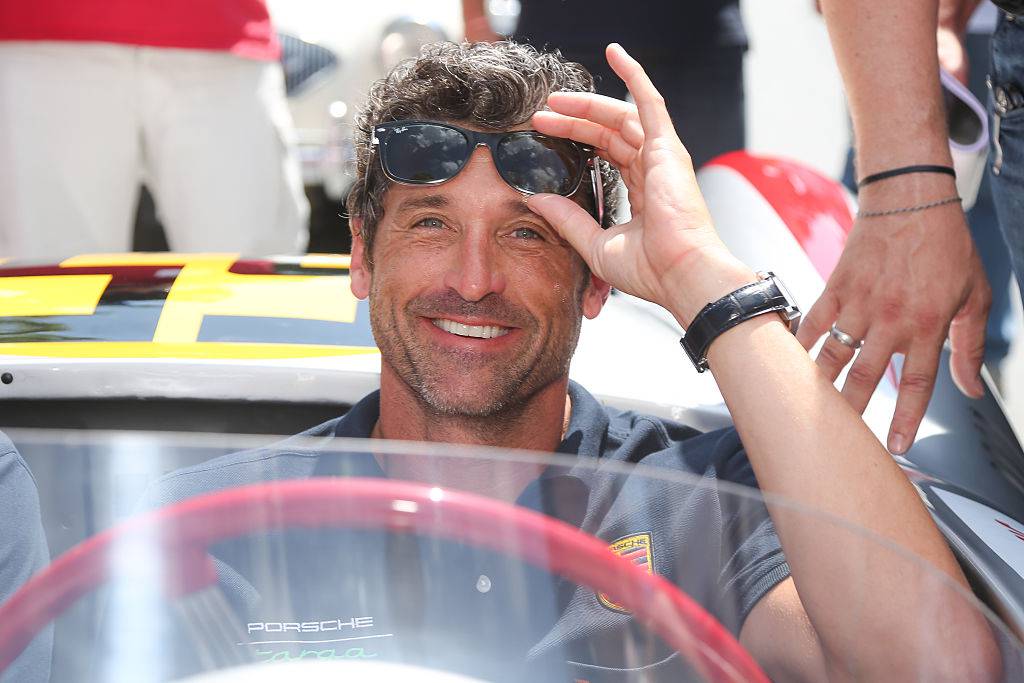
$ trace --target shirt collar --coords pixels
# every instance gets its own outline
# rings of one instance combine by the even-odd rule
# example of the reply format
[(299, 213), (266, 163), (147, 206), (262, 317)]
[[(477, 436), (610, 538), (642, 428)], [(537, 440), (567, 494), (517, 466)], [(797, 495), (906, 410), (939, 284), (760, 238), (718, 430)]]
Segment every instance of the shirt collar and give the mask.
[[(582, 523), (586, 510), (595, 463), (591, 458), (598, 458), (601, 454), (609, 418), (599, 402), (577, 383), (570, 381), (568, 387), (571, 409), (570, 419), (563, 439), (555, 450), (555, 454), (576, 456), (576, 461), (571, 465), (553, 463), (544, 468), (539, 477), (528, 485), (516, 501), (518, 505), (553, 516), (578, 526)], [(381, 478), (386, 476), (373, 455), (365, 451), (335, 456), (325, 453), (319, 457), (313, 476), (355, 476)], [(380, 413), (380, 390), (369, 394), (358, 402), (339, 420), (334, 432), (336, 437), (369, 438)]]

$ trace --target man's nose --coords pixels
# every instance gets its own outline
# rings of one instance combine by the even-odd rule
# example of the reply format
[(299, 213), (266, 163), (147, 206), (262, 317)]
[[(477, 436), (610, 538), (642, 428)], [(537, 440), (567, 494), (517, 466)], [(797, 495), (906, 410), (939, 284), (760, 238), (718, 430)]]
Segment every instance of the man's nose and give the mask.
[(493, 240), (482, 234), (474, 234), (470, 231), (461, 239), (445, 277), (444, 285), (457, 292), (465, 301), (478, 301), (491, 293), (502, 294), (506, 285), (506, 278), (499, 264), (500, 258)]

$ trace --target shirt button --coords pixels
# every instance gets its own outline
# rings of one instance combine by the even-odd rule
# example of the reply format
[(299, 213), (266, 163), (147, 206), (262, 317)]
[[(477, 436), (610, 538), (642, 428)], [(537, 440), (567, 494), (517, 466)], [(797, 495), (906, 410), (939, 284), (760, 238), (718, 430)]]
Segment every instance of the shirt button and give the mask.
[(481, 593), (488, 593), (492, 587), (492, 583), (490, 579), (487, 575), (480, 575), (477, 580), (476, 585), (476, 589)]

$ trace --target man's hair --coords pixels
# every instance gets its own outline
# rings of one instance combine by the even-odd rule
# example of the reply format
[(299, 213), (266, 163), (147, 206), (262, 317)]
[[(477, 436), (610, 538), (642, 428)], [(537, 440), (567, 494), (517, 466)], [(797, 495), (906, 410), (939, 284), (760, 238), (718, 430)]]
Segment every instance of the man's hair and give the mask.
[[(367, 101), (356, 118), (354, 137), (358, 177), (346, 202), (349, 215), (362, 218), (361, 236), (369, 259), (377, 225), (383, 214), (384, 196), (391, 183), (384, 175), (371, 144), (374, 127), (384, 122), (413, 119), (464, 123), (486, 130), (507, 130), (527, 122), (535, 111), (545, 108), (548, 95), (556, 91), (595, 92), (593, 77), (581, 64), (566, 61), (558, 52), (541, 52), (528, 45), (504, 41), (492, 43), (433, 43), (423, 47), (419, 58), (404, 61), (371, 87)], [(605, 227), (609, 225), (615, 210), (618, 174), (604, 159), (598, 159), (604, 187)], [(591, 187), (586, 176), (580, 188)]]

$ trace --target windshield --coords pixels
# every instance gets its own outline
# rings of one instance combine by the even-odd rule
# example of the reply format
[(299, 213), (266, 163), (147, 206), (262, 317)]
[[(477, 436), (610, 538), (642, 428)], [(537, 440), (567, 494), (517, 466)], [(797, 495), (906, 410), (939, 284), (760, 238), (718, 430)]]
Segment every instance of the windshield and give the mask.
[[(35, 479), (17, 478), (8, 466), (1, 482), (9, 513), (4, 534), (25, 558), (43, 541), (55, 560), (3, 607), (1, 656), (7, 659), (24, 649), (9, 671), (30, 672), (49, 667), (52, 681), (233, 680), (437, 680), (441, 681), (758, 680), (758, 664), (738, 642), (754, 604), (789, 576), (771, 518), (794, 514), (826, 530), (827, 538), (899, 557), (903, 580), (923, 588), (936, 607), (970, 601), (999, 637), (1008, 681), (1019, 671), (1020, 644), (988, 609), (913, 555), (838, 521), (736, 485), (661, 468), (566, 456), (397, 442), (296, 438), (277, 444), (269, 437), (23, 431), (11, 435)], [(834, 615), (854, 635), (873, 628), (856, 613)], [(865, 560), (859, 584), (834, 587), (855, 593), (872, 589), (872, 570)], [(937, 625), (910, 638), (915, 652), (928, 653)]]

